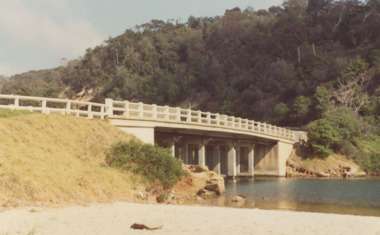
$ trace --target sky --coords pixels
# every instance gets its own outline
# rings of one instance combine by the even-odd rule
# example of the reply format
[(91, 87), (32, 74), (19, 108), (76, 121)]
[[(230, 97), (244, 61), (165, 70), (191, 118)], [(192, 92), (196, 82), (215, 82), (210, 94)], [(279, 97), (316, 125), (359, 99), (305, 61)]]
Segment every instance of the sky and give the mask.
[(172, 19), (177, 20), (181, 23), (186, 23), (189, 16), (202, 17), (210, 17), (223, 15), (226, 9), (237, 7), (244, 9), (249, 6), (256, 10), (263, 9), (282, 4), (283, 0), (148, 0), (0, 0), (0, 75), (10, 76), (16, 74), (36, 70), (54, 68), (62, 65), (62, 58), (69, 60), (76, 59), (84, 55), (87, 48), (92, 48), (101, 44), (110, 37), (115, 37), (125, 32), (126, 29), (132, 29), (136, 26), (149, 22), (153, 19), (157, 19), (166, 21)]

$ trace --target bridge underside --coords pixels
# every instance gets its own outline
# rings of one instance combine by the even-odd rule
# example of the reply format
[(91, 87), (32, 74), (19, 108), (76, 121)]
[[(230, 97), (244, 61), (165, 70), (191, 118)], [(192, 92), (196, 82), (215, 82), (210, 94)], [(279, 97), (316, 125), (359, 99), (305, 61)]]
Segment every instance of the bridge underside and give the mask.
[(206, 166), (217, 173), (231, 177), (275, 176), (285, 176), (286, 166), (286, 161), (290, 155), (293, 147), (292, 143), (241, 134), (231, 133), (221, 133), (217, 131), (204, 131), (188, 129), (157, 127), (129, 127), (117, 126), (121, 129), (135, 135), (143, 141), (147, 143), (158, 144), (159, 146), (171, 149), (173, 156), (181, 160), (186, 164), (196, 164)]
[[(160, 146), (171, 149), (173, 156), (181, 160), (186, 164), (196, 164), (206, 166), (217, 173), (231, 177), (275, 176), (285, 176), (285, 169), (286, 161), (290, 154), (289, 150), (284, 154), (279, 154), (279, 150), (283, 147), (281, 143), (274, 141), (270, 141), (260, 138), (249, 137), (244, 135), (228, 134), (220, 135), (220, 133), (210, 131), (201, 133), (190, 130), (173, 130), (162, 128), (155, 128), (154, 142)], [(281, 160), (281, 155), (285, 156), (286, 160)], [(293, 146), (290, 145), (290, 152)]]

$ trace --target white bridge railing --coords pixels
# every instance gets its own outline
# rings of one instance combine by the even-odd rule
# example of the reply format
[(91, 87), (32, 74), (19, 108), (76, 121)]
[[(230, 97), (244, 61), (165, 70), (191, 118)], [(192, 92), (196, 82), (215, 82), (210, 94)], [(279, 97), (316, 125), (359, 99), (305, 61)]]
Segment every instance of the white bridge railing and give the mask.
[(72, 115), (86, 117), (90, 119), (96, 118), (103, 119), (106, 117), (119, 117), (129, 119), (155, 121), (172, 123), (191, 124), (249, 131), (262, 134), (280, 137), (288, 139), (294, 140), (294, 131), (268, 124), (221, 114), (184, 109), (178, 107), (160, 106), (153, 104), (135, 103), (127, 101), (115, 101), (107, 98), (105, 104), (94, 103), (63, 99), (9, 95), (0, 95), (0, 108), (35, 111), (48, 114)]
[(0, 108), (5, 108), (17, 110), (24, 110), (42, 112), (40, 113), (49, 114), (72, 115), (86, 117), (91, 119), (96, 118), (104, 119), (105, 115), (105, 105), (103, 104), (88, 102), (77, 101), (73, 100), (38, 97), (21, 96), (11, 95), (0, 95)]
[(183, 109), (179, 107), (160, 106), (153, 104), (135, 103), (127, 101), (115, 101), (111, 99), (106, 99), (106, 112), (109, 117), (119, 117), (138, 120), (148, 120), (164, 122), (188, 124), (192, 124), (225, 128), (249, 131), (262, 134), (280, 137), (288, 139), (294, 140), (294, 132), (291, 130), (264, 123), (254, 121), (215, 113), (205, 112), (188, 109)]

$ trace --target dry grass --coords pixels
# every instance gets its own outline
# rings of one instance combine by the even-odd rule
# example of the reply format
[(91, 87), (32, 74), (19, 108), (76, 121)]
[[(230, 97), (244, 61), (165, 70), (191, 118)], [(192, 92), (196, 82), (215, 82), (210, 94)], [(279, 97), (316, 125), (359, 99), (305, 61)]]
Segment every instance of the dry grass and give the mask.
[(309, 172), (315, 172), (313, 173), (323, 172), (327, 173), (328, 172), (335, 172), (337, 173), (341, 171), (343, 166), (344, 167), (349, 167), (353, 169), (359, 169), (359, 167), (356, 163), (351, 160), (349, 160), (345, 157), (342, 155), (337, 154), (333, 154), (324, 159), (314, 158), (310, 158), (302, 159), (300, 156), (296, 155), (292, 155), (288, 162), (299, 167), (300, 168), (304, 169)]
[(117, 200), (126, 200), (132, 196), (134, 184), (133, 177), (112, 168), (106, 167), (104, 161), (105, 157), (104, 150), (117, 141), (129, 141), (133, 136), (127, 134), (103, 121), (95, 120), (90, 121), (82, 118), (58, 116), (52, 115), (33, 114), (25, 116), (20, 116), (0, 119), (0, 207), (10, 207), (30, 205), (62, 205), (97, 202), (107, 202)]

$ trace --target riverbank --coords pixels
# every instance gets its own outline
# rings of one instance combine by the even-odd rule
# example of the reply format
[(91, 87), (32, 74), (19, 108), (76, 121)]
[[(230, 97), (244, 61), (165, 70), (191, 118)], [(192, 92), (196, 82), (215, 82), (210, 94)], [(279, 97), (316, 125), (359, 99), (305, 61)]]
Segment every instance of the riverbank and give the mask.
[(0, 212), (0, 234), (25, 234), (29, 233), (38, 234), (145, 234), (151, 234), (152, 231), (131, 230), (130, 226), (135, 223), (143, 224), (149, 227), (163, 227), (153, 232), (157, 234), (368, 234), (380, 234), (380, 217), (371, 217), (301, 212), (276, 211), (253, 209), (242, 209), (219, 207), (213, 207), (166, 205), (139, 204), (120, 202), (110, 204), (93, 204), (89, 206), (76, 206), (57, 209), (35, 208), (21, 208)]

